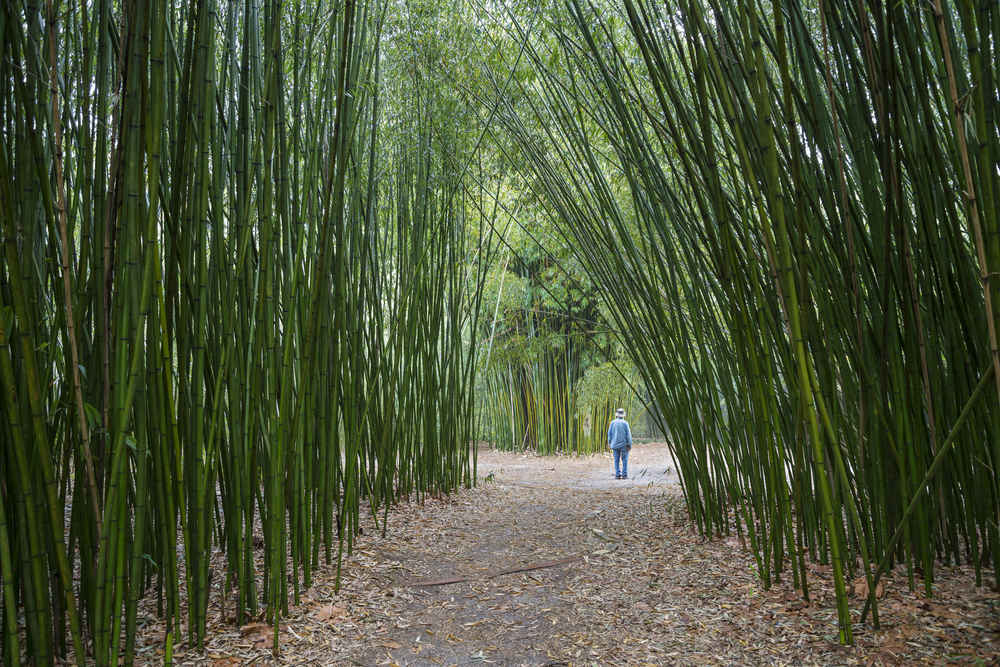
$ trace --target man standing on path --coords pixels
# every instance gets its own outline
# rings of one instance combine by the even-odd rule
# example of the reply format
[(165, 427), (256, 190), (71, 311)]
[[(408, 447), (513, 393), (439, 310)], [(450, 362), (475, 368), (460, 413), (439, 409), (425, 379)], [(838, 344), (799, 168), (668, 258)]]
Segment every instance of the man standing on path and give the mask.
[(632, 443), (632, 437), (629, 423), (624, 419), (625, 411), (621, 408), (617, 408), (615, 415), (615, 419), (610, 423), (608, 431), (608, 443), (614, 454), (615, 479), (628, 479), (627, 471), (628, 458)]

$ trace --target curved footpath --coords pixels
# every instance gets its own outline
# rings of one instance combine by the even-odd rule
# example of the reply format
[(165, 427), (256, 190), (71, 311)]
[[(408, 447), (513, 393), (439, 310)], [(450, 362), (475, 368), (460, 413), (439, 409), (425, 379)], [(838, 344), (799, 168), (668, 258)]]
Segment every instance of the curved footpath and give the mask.
[[(856, 625), (856, 647), (840, 647), (836, 642), (836, 618), (827, 571), (816, 565), (811, 580), (813, 603), (807, 606), (786, 581), (762, 591), (752, 558), (734, 537), (705, 541), (690, 529), (666, 447), (660, 444), (633, 447), (629, 481), (613, 480), (609, 454), (582, 458), (538, 457), (479, 450), (480, 487), (450, 496), (402, 506), (389, 513), (389, 535), (383, 539), (368, 518), (355, 552), (345, 564), (341, 594), (333, 594), (333, 568), (324, 569), (282, 627), (282, 664), (439, 665), (887, 664), (997, 661), (1000, 656), (1000, 594), (974, 587), (972, 574), (965, 568), (941, 570), (934, 600), (906, 590), (905, 575), (888, 578), (881, 608), (883, 632)], [(217, 601), (211, 641), (204, 657), (177, 651), (176, 664), (272, 664), (265, 626), (227, 626)], [(142, 655), (157, 661), (158, 645), (150, 642)], [(146, 637), (157, 637), (151, 619)], [(851, 604), (856, 616), (862, 603)]]

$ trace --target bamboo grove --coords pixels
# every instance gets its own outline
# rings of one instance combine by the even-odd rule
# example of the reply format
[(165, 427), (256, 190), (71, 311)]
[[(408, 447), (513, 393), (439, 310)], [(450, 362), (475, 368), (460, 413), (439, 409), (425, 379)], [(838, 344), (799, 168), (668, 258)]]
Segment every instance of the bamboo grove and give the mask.
[(403, 497), (444, 492), (474, 482), (470, 443), (475, 348), (465, 340), (478, 315), (478, 289), (494, 251), (492, 237), (467, 211), (476, 191), (464, 188), (462, 137), (442, 130), (438, 95), (422, 83), (420, 62), (384, 75), (386, 38), (403, 30), (387, 2), (246, 0), (237, 2), (71, 2), (20, 0), (0, 8), (0, 232), (4, 253), (0, 269), (0, 435), (0, 551), (4, 664), (51, 664), (61, 655), (102, 665), (134, 662), (138, 598), (153, 595), (166, 622), (166, 661), (179, 640), (199, 648), (205, 639), (209, 595), (221, 595), (237, 624), (261, 615), (276, 628), (321, 563), (337, 563), (351, 548), (361, 512), (371, 512), (383, 531), (389, 505)]
[(479, 436), (497, 449), (511, 451), (533, 450), (538, 455), (604, 453), (607, 448), (608, 415), (614, 414), (616, 407), (626, 407), (636, 435), (640, 433), (640, 422), (634, 417), (642, 415), (641, 404), (636, 400), (633, 388), (619, 373), (621, 364), (590, 365), (582, 372), (580, 359), (585, 342), (566, 341), (564, 350), (560, 343), (526, 359), (509, 358), (497, 361), (488, 369), (481, 371), (478, 390), (477, 418), (481, 424)]
[(623, 357), (600, 312), (596, 288), (544, 216), (536, 197), (523, 189), (517, 177), (496, 150), (486, 150), (480, 158), (499, 161), (492, 202), (508, 221), (497, 233), (503, 246), (482, 288), (487, 317), (482, 318), (477, 342), (481, 347), (476, 387), (478, 438), (501, 450), (518, 451), (532, 450), (535, 454), (591, 454), (605, 451), (608, 422), (616, 407), (633, 406), (637, 376), (628, 360)]
[(488, 346), (479, 375), (477, 418), (481, 425), (479, 437), (501, 450), (520, 451), (530, 449), (541, 455), (560, 453), (593, 453), (606, 447), (603, 416), (609, 411), (607, 404), (594, 409), (580, 390), (580, 386), (592, 366), (596, 341), (574, 323), (551, 312), (539, 312), (538, 304), (522, 304), (501, 315), (497, 298), (494, 318), (486, 338)]
[[(494, 77), (517, 71), (521, 96), (506, 99), (496, 140), (523, 172), (608, 302), (610, 318), (648, 388), (664, 430), (670, 433), (691, 518), (705, 535), (738, 531), (752, 547), (763, 584), (788, 576), (808, 599), (807, 558), (831, 565), (842, 642), (851, 642), (853, 622), (877, 616), (875, 581), (895, 565), (931, 595), (936, 566), (971, 563), (977, 583), (1000, 572), (1000, 349), (1000, 154), (998, 80), (1000, 10), (995, 2), (883, 2), (879, 0), (690, 0), (607, 3), (569, 0), (547, 15), (497, 14), (514, 42), (526, 44), (527, 70), (511, 59)], [(866, 581), (869, 599), (852, 613), (846, 588), (859, 577)]]

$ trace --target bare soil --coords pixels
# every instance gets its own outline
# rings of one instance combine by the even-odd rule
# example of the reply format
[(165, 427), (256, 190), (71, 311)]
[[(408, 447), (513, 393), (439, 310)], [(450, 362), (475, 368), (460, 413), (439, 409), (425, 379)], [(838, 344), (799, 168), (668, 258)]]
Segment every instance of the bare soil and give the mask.
[[(996, 664), (1000, 657), (1000, 593), (976, 586), (969, 568), (940, 569), (932, 598), (908, 590), (904, 573), (888, 575), (881, 607), (882, 630), (857, 623), (854, 647), (839, 646), (829, 569), (817, 564), (810, 569), (811, 603), (804, 603), (787, 578), (764, 591), (757, 576), (755, 561), (735, 536), (704, 540), (691, 529), (665, 444), (633, 446), (629, 480), (614, 480), (610, 454), (581, 457), (543, 457), (479, 450), (479, 487), (398, 506), (389, 513), (388, 536), (383, 539), (368, 517), (353, 554), (345, 561), (340, 592), (334, 590), (335, 567), (323, 568), (280, 628), (281, 658), (273, 660), (266, 625), (236, 627), (224, 620), (222, 596), (213, 596), (210, 639), (204, 655), (177, 647), (175, 664), (456, 665), (871, 664), (898, 665), (960, 663)], [(140, 654), (151, 663), (162, 663), (162, 631), (148, 614)], [(854, 599), (851, 610), (856, 619), (864, 600)]]

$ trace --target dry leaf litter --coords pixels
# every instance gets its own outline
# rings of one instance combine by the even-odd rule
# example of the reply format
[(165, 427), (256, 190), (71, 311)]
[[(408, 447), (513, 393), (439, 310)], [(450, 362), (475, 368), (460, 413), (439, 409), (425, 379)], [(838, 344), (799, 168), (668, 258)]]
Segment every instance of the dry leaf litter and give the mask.
[[(480, 449), (478, 453), (479, 486), (453, 495), (400, 504), (389, 511), (388, 534), (384, 539), (367, 514), (352, 554), (344, 560), (340, 592), (335, 592), (336, 566), (322, 566), (279, 627), (280, 658), (272, 659), (272, 626), (259, 622), (235, 626), (232, 597), (225, 597), (220, 576), (214, 577), (206, 650), (200, 654), (181, 643), (174, 648), (177, 665), (551, 665), (827, 665), (997, 664), (1000, 659), (1000, 594), (988, 588), (976, 588), (970, 567), (939, 568), (931, 597), (909, 591), (902, 567), (886, 577), (880, 593), (881, 630), (855, 624), (855, 646), (839, 646), (829, 567), (810, 565), (810, 604), (791, 586), (791, 574), (763, 591), (752, 557), (733, 536), (706, 540), (691, 529), (666, 445), (650, 444), (633, 447), (630, 480), (614, 480), (608, 454), (585, 457), (539, 457)], [(140, 611), (139, 663), (160, 664), (163, 660), (163, 625), (155, 616), (155, 599), (146, 599)], [(863, 581), (855, 584), (852, 615), (859, 618), (865, 594)], [(224, 572), (224, 554), (213, 553), (213, 572)]]

